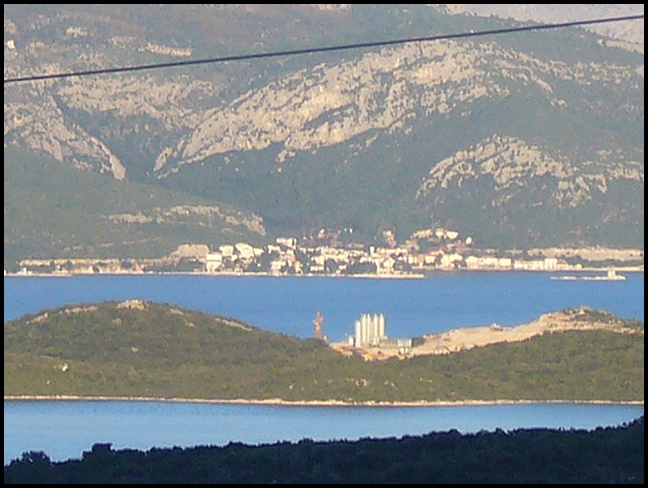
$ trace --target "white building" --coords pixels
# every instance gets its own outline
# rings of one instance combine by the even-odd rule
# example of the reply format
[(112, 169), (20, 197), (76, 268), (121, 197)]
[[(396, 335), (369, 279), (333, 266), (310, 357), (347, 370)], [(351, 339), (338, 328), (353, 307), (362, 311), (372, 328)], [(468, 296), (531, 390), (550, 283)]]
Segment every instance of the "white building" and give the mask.
[(236, 251), (241, 259), (245, 261), (252, 260), (255, 256), (254, 247), (244, 242), (238, 242), (235, 246)]
[(222, 266), (223, 260), (223, 255), (220, 253), (208, 253), (206, 257), (206, 272), (215, 272), (219, 270)]
[(230, 245), (221, 245), (220, 247), (219, 245), (219, 250), (222, 256), (227, 258), (231, 258), (234, 254), (234, 246)]
[(443, 268), (453, 268), (455, 264), (463, 260), (463, 256), (457, 253), (453, 253), (449, 254), (442, 254), (440, 266)]
[(557, 258), (545, 258), (544, 261), (544, 269), (547, 270), (553, 270), (557, 269), (558, 262)]
[(277, 237), (275, 240), (277, 244), (293, 249), (295, 249), (297, 245), (297, 239), (293, 237)]

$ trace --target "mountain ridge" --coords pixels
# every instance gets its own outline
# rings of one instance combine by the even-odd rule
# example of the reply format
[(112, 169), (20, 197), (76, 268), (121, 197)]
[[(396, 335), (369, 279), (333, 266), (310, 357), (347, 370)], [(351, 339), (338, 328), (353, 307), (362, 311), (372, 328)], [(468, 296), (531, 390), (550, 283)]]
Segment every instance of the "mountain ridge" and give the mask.
[[(5, 88), (5, 160), (11, 148), (46, 155), (68, 167), (193, 195), (216, 207), (229, 206), (261, 217), (269, 238), (280, 235), (307, 235), (323, 228), (353, 228), (358, 239), (368, 245), (385, 229), (393, 229), (401, 242), (419, 228), (454, 227), (483, 247), (513, 247), (593, 245), (643, 248), (643, 205), (638, 196), (643, 184), (643, 55), (611, 47), (599, 35), (578, 29), (558, 29), (548, 32), (427, 43), (189, 68), (181, 73), (172, 70), (61, 80), (49, 83), (11, 85)], [(92, 6), (86, 13), (71, 6), (39, 7), (31, 18), (29, 7), (11, 6), (5, 12), (5, 76), (29, 73), (41, 67), (50, 71), (156, 62), (212, 54), (229, 54), (322, 45), (425, 33), (452, 32), (520, 25), (516, 21), (467, 15), (447, 15), (442, 8), (419, 6), (337, 6), (158, 7), (146, 6)], [(504, 158), (499, 169), (473, 164), (475, 177), (470, 185), (438, 187), (430, 181), (453, 158), (468, 157), (495, 136)], [(525, 165), (527, 169), (508, 187), (495, 181)], [(535, 204), (548, 208), (552, 219), (536, 219)], [(231, 237), (216, 231), (211, 243), (230, 243)], [(514, 199), (508, 191), (515, 185), (521, 189)], [(30, 222), (30, 217), (18, 213), (15, 218)], [(532, 166), (546, 165), (543, 173)], [(138, 208), (123, 213), (138, 215)]]

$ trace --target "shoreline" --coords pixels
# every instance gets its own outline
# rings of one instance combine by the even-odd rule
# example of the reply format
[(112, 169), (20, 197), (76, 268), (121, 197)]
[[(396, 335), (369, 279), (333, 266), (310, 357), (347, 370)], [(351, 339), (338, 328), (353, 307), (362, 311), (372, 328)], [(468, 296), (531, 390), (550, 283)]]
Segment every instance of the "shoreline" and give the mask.
[(602, 400), (485, 400), (432, 401), (384, 402), (369, 401), (363, 402), (348, 402), (337, 400), (288, 401), (275, 398), (271, 399), (252, 400), (248, 399), (208, 399), (175, 397), (171, 398), (128, 396), (89, 396), (67, 395), (4, 395), (4, 402), (37, 401), (92, 401), (113, 402), (120, 401), (145, 402), (190, 403), (234, 405), (249, 405), (323, 407), (438, 407), (471, 406), (515, 405), (536, 404), (569, 404), (592, 405), (625, 405), (634, 406), (645, 405), (643, 400), (620, 401)]
[[(64, 278), (84, 276), (167, 276), (171, 275), (205, 277), (265, 277), (280, 278), (287, 277), (310, 278), (346, 278), (369, 279), (423, 279), (450, 273), (478, 273), (482, 272), (493, 273), (532, 273), (551, 274), (568, 272), (577, 274), (586, 273), (615, 271), (619, 273), (644, 273), (644, 267), (605, 267), (597, 268), (591, 267), (576, 269), (537, 270), (515, 269), (494, 269), (490, 268), (466, 269), (441, 269), (421, 270), (422, 272), (386, 274), (361, 274), (339, 275), (313, 274), (277, 274), (266, 272), (223, 272), (217, 273), (195, 272), (145, 272), (141, 273), (125, 272), (83, 273), (39, 273), (35, 272), (25, 273), (4, 273), (4, 278), (28, 278), (33, 277)], [(599, 281), (610, 281), (603, 275)]]

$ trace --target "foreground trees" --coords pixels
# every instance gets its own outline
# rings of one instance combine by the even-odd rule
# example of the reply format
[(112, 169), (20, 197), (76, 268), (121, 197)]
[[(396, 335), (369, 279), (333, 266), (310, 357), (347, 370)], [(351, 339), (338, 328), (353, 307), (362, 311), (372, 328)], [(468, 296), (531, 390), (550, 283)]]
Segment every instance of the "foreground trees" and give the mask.
[(4, 483), (359, 483), (629, 483), (644, 484), (644, 423), (643, 416), (630, 424), (614, 428), (599, 428), (594, 431), (535, 429), (487, 432), (465, 435), (455, 431), (394, 439), (364, 439), (352, 442), (317, 442), (303, 440), (296, 444), (280, 443), (255, 447), (236, 443), (221, 447), (200, 446), (191, 448), (153, 449), (146, 452), (131, 450), (114, 451), (109, 444), (96, 444), (78, 460), (52, 463), (43, 452), (27, 453), (4, 468)]

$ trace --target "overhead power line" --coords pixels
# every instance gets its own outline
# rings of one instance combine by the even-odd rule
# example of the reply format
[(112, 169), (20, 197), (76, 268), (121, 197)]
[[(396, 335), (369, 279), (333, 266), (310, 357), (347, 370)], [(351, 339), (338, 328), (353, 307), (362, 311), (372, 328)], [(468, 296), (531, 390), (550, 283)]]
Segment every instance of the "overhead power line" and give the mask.
[(357, 43), (341, 45), (298, 49), (272, 52), (237, 55), (195, 60), (188, 60), (153, 64), (80, 71), (29, 76), (5, 79), (3, 84), (64, 78), (129, 72), (194, 65), (229, 62), (258, 59), (337, 51), (384, 46), (421, 42), (473, 37), (530, 31), (544, 30), (569, 27), (643, 19), (645, 14), (575, 21), (561, 23), (545, 24), (478, 31), (474, 31), (451, 34)]

